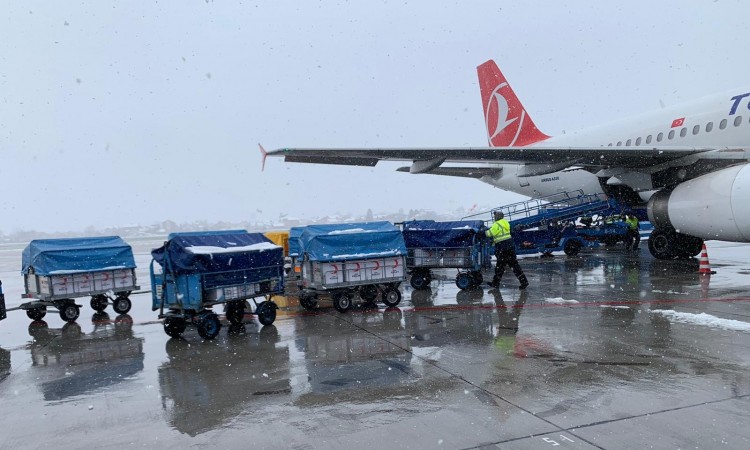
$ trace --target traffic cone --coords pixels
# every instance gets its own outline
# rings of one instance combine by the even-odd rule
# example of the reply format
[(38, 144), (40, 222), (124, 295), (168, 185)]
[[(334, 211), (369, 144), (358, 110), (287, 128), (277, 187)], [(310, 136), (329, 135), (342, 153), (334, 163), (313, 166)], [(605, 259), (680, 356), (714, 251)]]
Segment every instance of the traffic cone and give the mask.
[(702, 247), (701, 253), (699, 259), (699, 274), (704, 275), (708, 275), (715, 274), (715, 271), (711, 271), (705, 242)]

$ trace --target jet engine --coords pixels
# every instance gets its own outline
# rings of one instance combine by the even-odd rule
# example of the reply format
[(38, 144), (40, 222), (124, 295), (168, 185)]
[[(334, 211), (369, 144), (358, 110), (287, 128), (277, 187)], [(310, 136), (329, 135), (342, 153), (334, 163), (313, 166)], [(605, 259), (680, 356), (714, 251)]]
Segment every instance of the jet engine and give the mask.
[(647, 209), (649, 219), (655, 228), (649, 243), (649, 250), (658, 258), (681, 256), (693, 256), (699, 252), (702, 239), (710, 239), (739, 242), (750, 242), (750, 164), (743, 164), (722, 169), (684, 182), (669, 190), (665, 189), (654, 194), (649, 201)]

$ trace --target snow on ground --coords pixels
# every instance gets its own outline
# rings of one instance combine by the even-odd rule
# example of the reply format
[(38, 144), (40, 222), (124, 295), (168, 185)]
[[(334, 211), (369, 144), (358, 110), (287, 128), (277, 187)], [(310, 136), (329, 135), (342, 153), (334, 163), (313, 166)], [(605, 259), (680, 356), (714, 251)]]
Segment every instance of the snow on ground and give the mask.
[(558, 298), (545, 298), (545, 302), (549, 303), (562, 305), (569, 304), (577, 304), (580, 302), (576, 300), (566, 300), (560, 297), (556, 297)]
[(750, 332), (750, 323), (731, 319), (724, 319), (705, 313), (696, 314), (692, 313), (679, 312), (672, 310), (653, 310), (652, 313), (656, 314), (660, 314), (667, 318), (671, 323), (680, 323), (691, 324), (733, 331), (737, 331)]

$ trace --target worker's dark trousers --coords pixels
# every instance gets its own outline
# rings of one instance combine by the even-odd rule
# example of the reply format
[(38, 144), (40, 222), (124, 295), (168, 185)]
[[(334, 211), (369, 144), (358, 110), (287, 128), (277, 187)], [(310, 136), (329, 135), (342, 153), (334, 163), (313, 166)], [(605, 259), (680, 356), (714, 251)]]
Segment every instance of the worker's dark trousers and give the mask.
[(514, 245), (512, 240), (508, 240), (495, 244), (495, 255), (497, 259), (497, 263), (492, 284), (499, 284), (505, 270), (505, 266), (508, 265), (512, 269), (514, 274), (522, 285), (527, 285), (528, 281), (517, 259)]

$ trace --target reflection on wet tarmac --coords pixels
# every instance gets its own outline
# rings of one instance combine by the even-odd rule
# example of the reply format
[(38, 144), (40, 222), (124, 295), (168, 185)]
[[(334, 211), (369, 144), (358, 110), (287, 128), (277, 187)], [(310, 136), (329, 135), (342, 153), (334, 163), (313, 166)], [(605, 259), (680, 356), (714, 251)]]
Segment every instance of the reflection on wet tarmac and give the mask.
[[(221, 428), (243, 413), (252, 414), (253, 410), (271, 402), (278, 402), (290, 394), (289, 350), (288, 346), (277, 346), (279, 336), (275, 325), (266, 326), (257, 331), (253, 325), (234, 325), (228, 334), (213, 341), (192, 344), (182, 339), (169, 339), (166, 344), (168, 360), (159, 367), (158, 376), (162, 397), (162, 407), (171, 426), (183, 433), (194, 436), (216, 428)], [(246, 328), (253, 328), (253, 332), (248, 332)]]
[[(601, 250), (576, 257), (526, 258), (521, 262), (533, 285), (521, 292), (511, 277), (500, 289), (457, 290), (454, 272), (437, 273), (430, 289), (414, 290), (403, 284), (404, 299), (398, 309), (355, 308), (342, 315), (326, 304), (308, 313), (289, 300), (273, 327), (260, 328), (254, 320), (229, 330), (213, 342), (203, 342), (193, 332), (184, 339), (168, 340), (149, 308), (131, 310), (135, 327), (118, 328), (130, 321), (102, 315), (54, 330), (39, 321), (28, 327), (35, 342), (8, 344), (0, 352), (0, 399), (6, 409), (24, 414), (3, 416), (10, 433), (0, 437), (0, 447), (14, 448), (51, 441), (71, 428), (87, 432), (66, 435), (69, 447), (85, 447), (114, 431), (128, 440), (121, 443), (160, 448), (196, 446), (283, 448), (339, 448), (399, 446), (413, 448), (544, 448), (551, 444), (542, 438), (565, 436), (583, 448), (586, 441), (599, 448), (621, 448), (630, 443), (711, 448), (719, 432), (729, 448), (745, 448), (750, 436), (743, 426), (750, 399), (750, 332), (673, 320), (676, 315), (714, 317), (750, 325), (750, 306), (743, 269), (716, 256), (711, 260), (720, 270), (712, 277), (699, 277), (695, 261), (662, 261)], [(43, 427), (28, 429), (24, 424), (37, 417), (47, 417)]]
[(141, 371), (144, 366), (143, 339), (134, 336), (132, 330), (133, 319), (126, 314), (120, 315), (112, 321), (107, 313), (97, 313), (92, 316), (93, 331), (88, 334), (82, 333), (79, 323), (67, 323), (60, 329), (50, 329), (45, 321), (34, 321), (29, 326), (29, 333), (34, 339), (29, 346), (31, 355), (32, 366), (45, 401), (61, 400), (100, 389), (104, 389), (121, 382)]
[(389, 308), (382, 312), (376, 308), (349, 314), (349, 321), (335, 320), (325, 315), (295, 318), (295, 324), (298, 334), (296, 345), (304, 354), (305, 365), (311, 390), (313, 394), (325, 394), (335, 391), (351, 389), (363, 389), (396, 385), (416, 381), (410, 377), (411, 369), (410, 338), (401, 321), (402, 312), (397, 308)]
[(0, 384), (4, 380), (10, 375), (11, 369), (11, 352), (7, 350), (0, 347)]

